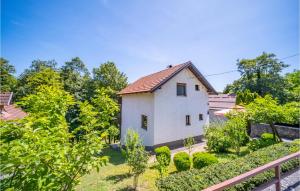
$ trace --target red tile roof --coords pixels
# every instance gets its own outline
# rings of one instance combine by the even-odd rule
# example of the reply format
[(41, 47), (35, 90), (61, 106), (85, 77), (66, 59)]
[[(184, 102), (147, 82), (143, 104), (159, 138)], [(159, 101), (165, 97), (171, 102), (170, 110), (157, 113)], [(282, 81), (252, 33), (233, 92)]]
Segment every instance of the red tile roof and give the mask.
[(235, 95), (227, 94), (221, 94), (217, 95), (209, 95), (209, 108), (214, 110), (231, 109), (235, 107), (236, 105), (236, 97)]
[(11, 103), (11, 101), (13, 93), (11, 92), (2, 92), (4, 93), (0, 93), (0, 105), (10, 105)]
[(181, 71), (186, 68), (189, 68), (195, 75), (204, 85), (208, 90), (209, 92), (216, 93), (216, 92), (206, 79), (204, 77), (190, 61), (185, 63), (174, 66), (166, 69), (146, 76), (141, 78), (129, 85), (118, 93), (118, 94), (122, 95), (126, 94), (139, 93), (152, 92), (154, 91), (165, 83), (170, 79)]
[(13, 93), (11, 92), (3, 92), (5, 93), (0, 93), (0, 120), (15, 120), (24, 118), (27, 114), (20, 108), (15, 105), (11, 105), (11, 102)]
[(15, 120), (24, 118), (27, 114), (20, 108), (15, 105), (7, 105), (3, 107), (5, 108), (4, 109), (0, 115), (0, 120)]

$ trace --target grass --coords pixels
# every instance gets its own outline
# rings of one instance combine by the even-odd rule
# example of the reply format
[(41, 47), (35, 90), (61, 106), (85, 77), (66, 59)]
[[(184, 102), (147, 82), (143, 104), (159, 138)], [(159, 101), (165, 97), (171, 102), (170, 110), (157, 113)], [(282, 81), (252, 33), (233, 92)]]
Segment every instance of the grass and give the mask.
[[(81, 185), (77, 186), (76, 191), (109, 191), (113, 190), (117, 191), (128, 190), (132, 190), (133, 178), (129, 173), (129, 168), (126, 164), (124, 158), (119, 151), (114, 150), (110, 148), (105, 148), (103, 154), (110, 157), (109, 162), (106, 166), (101, 167), (98, 173), (96, 170), (85, 176), (81, 180)], [(155, 184), (155, 180), (159, 177), (158, 171), (154, 168), (154, 164), (149, 164), (149, 167), (144, 174), (141, 175), (139, 179), (139, 190), (156, 190)], [(169, 167), (169, 172), (171, 173), (177, 171), (173, 163)]]
[[(100, 168), (99, 173), (95, 170), (81, 179), (81, 184), (76, 187), (76, 191), (112, 191), (110, 190), (119, 191), (132, 190), (133, 178), (129, 173), (129, 167), (125, 164), (125, 159), (120, 152), (107, 147), (103, 151), (104, 156), (109, 156), (109, 161), (107, 165)], [(141, 191), (148, 190), (157, 190), (155, 186), (155, 182), (159, 175), (158, 171), (154, 168), (154, 163), (150, 164), (149, 163), (149, 167), (144, 174), (141, 175), (139, 179), (139, 189), (137, 189)], [(220, 162), (225, 162), (233, 159), (238, 157), (233, 151), (228, 153), (221, 153), (215, 154), (219, 161)], [(172, 161), (168, 169), (170, 173), (176, 173), (176, 169)], [(245, 154), (247, 151), (246, 147), (241, 149), (241, 156)]]

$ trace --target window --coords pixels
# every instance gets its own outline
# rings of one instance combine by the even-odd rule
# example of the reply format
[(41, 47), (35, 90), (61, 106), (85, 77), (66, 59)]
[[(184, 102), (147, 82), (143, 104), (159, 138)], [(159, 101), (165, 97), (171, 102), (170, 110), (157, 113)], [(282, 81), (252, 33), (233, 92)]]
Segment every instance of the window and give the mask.
[(203, 120), (203, 114), (199, 114), (199, 120)]
[(198, 91), (199, 91), (199, 85), (195, 85), (195, 90)]
[(147, 130), (148, 123), (147, 120), (147, 116), (146, 115), (142, 115), (141, 118), (141, 127), (146, 130)]
[(191, 125), (190, 119), (190, 115), (186, 115), (186, 124), (187, 126)]
[(186, 84), (182, 83), (177, 83), (177, 96), (186, 96)]

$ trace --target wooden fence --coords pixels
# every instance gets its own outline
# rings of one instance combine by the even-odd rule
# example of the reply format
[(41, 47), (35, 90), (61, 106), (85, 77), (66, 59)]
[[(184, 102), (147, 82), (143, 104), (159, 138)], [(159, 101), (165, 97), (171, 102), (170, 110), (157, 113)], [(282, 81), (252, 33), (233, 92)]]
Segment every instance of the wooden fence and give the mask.
[[(280, 191), (281, 189), (281, 182), (280, 184), (281, 179), (291, 174), (291, 172), (281, 175), (281, 167), (280, 169), (281, 164), (295, 158), (299, 158), (300, 156), (300, 150), (299, 152), (291, 154), (259, 167), (240, 175), (233, 178), (220, 183), (207, 188), (202, 191), (220, 191), (235, 185), (244, 181), (254, 176), (264, 172), (270, 169), (275, 168), (275, 178), (271, 181), (264, 185), (264, 187), (267, 187), (271, 185), (275, 184), (276, 190), (276, 191)], [(298, 170), (298, 169), (299, 168), (295, 169)]]

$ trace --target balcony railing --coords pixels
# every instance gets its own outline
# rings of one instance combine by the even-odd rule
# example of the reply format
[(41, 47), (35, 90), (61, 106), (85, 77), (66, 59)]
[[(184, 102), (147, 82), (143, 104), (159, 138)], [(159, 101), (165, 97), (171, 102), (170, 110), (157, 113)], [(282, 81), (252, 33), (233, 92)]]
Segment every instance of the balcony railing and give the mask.
[(299, 152), (291, 154), (259, 167), (240, 175), (233, 178), (220, 183), (207, 188), (202, 191), (220, 191), (233, 186), (244, 181), (249, 179), (254, 176), (264, 172), (270, 169), (275, 168), (275, 178), (271, 181), (264, 185), (264, 187), (267, 187), (271, 185), (275, 184), (276, 190), (276, 191), (280, 191), (281, 189), (281, 179), (289, 175), (294, 171), (286, 173), (282, 176), (280, 167), (282, 163), (286, 162), (295, 158), (299, 158), (300, 156), (300, 150)]

